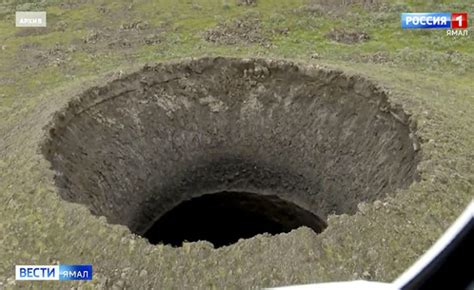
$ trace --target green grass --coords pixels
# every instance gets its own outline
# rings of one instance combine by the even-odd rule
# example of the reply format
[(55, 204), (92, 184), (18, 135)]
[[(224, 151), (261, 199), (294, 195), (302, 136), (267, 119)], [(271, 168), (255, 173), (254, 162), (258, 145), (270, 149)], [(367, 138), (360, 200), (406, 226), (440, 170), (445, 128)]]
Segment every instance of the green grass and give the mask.
[[(408, 71), (428, 72), (455, 80), (460, 73), (473, 78), (474, 46), (470, 37), (447, 37), (444, 31), (405, 31), (400, 29), (398, 13), (407, 7), (412, 11), (435, 11), (448, 9), (449, 2), (426, 3), (422, 1), (400, 1), (376, 12), (364, 10), (360, 7), (344, 7), (345, 16), (329, 11), (314, 14), (303, 8), (310, 2), (300, 0), (284, 1), (261, 0), (256, 7), (236, 6), (232, 0), (226, 9), (221, 1), (210, 0), (200, 1), (173, 1), (169, 0), (151, 1), (134, 1), (132, 6), (127, 2), (104, 0), (99, 3), (109, 11), (104, 16), (100, 13), (95, 2), (79, 4), (70, 9), (57, 1), (44, 1), (38, 4), (17, 3), (17, 7), (32, 5), (34, 10), (47, 9), (49, 32), (38, 35), (15, 36), (20, 29), (12, 27), (12, 15), (4, 15), (0, 22), (0, 44), (8, 48), (0, 53), (0, 73), (11, 80), (0, 87), (0, 104), (3, 112), (15, 107), (15, 99), (19, 96), (27, 96), (65, 84), (72, 78), (92, 76), (110, 69), (137, 62), (151, 62), (182, 57), (206, 55), (268, 56), (305, 59), (316, 53), (326, 61), (365, 62), (364, 58), (383, 51), (389, 59), (389, 66), (402, 68)], [(87, 52), (77, 51), (67, 55), (72, 59), (65, 66), (53, 68), (46, 66), (24, 69), (31, 59), (21, 56), (33, 51), (19, 52), (21, 45), (37, 43), (42, 51), (47, 51), (57, 44), (67, 47), (79, 42), (92, 31), (108, 29), (116, 32), (122, 24), (145, 19), (153, 29), (165, 30), (162, 43), (154, 46), (138, 44), (131, 50), (112, 50), (98, 51), (92, 58)], [(233, 46), (208, 43), (202, 39), (201, 34), (206, 30), (233, 19), (244, 19), (249, 15), (260, 18), (264, 35), (269, 39), (272, 45), (266, 48), (256, 44)], [(326, 34), (334, 28), (368, 32), (371, 38), (368, 42), (356, 44), (341, 44), (328, 40)], [(5, 113), (0, 116), (0, 132), (8, 127), (14, 120)], [(466, 0), (456, 2), (456, 8), (465, 11), (472, 9), (473, 4)], [(288, 29), (288, 36), (273, 32), (279, 29)], [(66, 22), (65, 32), (58, 29), (61, 22)], [(451, 57), (446, 53), (455, 51), (455, 56)], [(7, 8), (15, 9), (12, 1)]]
[[(140, 240), (136, 248), (129, 248), (129, 236), (123, 243), (122, 236), (108, 235), (110, 229), (87, 215), (64, 217), (79, 210), (58, 205), (59, 200), (38, 168), (45, 165), (38, 160), (33, 141), (41, 131), (27, 131), (35, 124), (46, 120), (36, 120), (35, 110), (52, 110), (78, 91), (111, 71), (128, 70), (141, 64), (186, 57), (225, 55), (244, 57), (289, 58), (305, 63), (325, 64), (372, 78), (394, 92), (393, 100), (406, 105), (417, 118), (420, 134), (424, 138), (423, 153), (428, 161), (421, 165), (425, 171), (422, 181), (413, 185), (410, 189), (393, 194), (398, 200), (390, 200), (389, 213), (372, 210), (371, 215), (341, 216), (330, 223), (342, 228), (341, 234), (322, 235), (321, 243), (315, 242), (300, 251), (324, 253), (316, 257), (309, 254), (303, 259), (315, 259), (314, 269), (294, 273), (291, 277), (273, 278), (297, 283), (350, 278), (354, 272), (375, 271), (372, 278), (387, 281), (394, 278), (434, 241), (456, 216), (460, 207), (473, 197), (474, 100), (474, 48), (472, 37), (449, 37), (444, 30), (422, 31), (405, 31), (400, 28), (399, 13), (405, 11), (474, 11), (472, 0), (448, 1), (386, 1), (387, 5), (380, 9), (366, 10), (359, 7), (342, 7), (344, 18), (322, 6), (319, 12), (304, 8), (310, 1), (296, 0), (260, 0), (256, 7), (237, 6), (230, 0), (227, 8), (221, 0), (135, 0), (129, 10), (130, 1), (67, 1), (78, 5), (69, 9), (56, 0), (42, 1), (10, 1), (0, 3), (0, 48), (5, 45), (6, 50), (0, 50), (0, 202), (0, 280), (10, 274), (12, 262), (31, 261), (31, 252), (44, 264), (47, 258), (67, 260), (76, 257), (72, 263), (78, 263), (84, 257), (97, 260), (83, 261), (105, 265), (108, 259), (99, 258), (110, 255), (110, 264), (125, 255), (130, 256), (130, 265), (152, 264), (167, 260), (186, 267), (198, 260), (222, 280), (201, 276), (211, 287), (235, 276), (220, 272), (221, 256), (200, 256), (191, 252), (195, 260), (186, 260), (187, 255), (170, 253), (157, 246), (149, 256), (142, 251), (148, 250)], [(245, 18), (249, 15), (260, 17), (263, 33), (271, 43), (268, 47), (257, 44), (223, 45), (206, 42), (201, 36), (202, 32), (226, 21)], [(149, 31), (137, 31), (133, 47), (124, 49), (108, 49), (106, 43), (97, 42), (105, 48), (89, 51), (82, 49), (83, 38), (93, 32), (118, 33), (120, 25), (146, 19), (151, 27)], [(17, 36), (19, 29), (13, 27), (13, 12), (17, 8), (48, 11), (48, 32), (38, 35)], [(84, 236), (83, 247), (74, 243), (64, 243), (60, 235), (41, 236), (44, 230), (61, 230), (64, 223), (72, 223), (70, 219), (80, 224), (71, 235), (83, 236), (85, 232), (92, 231), (118, 248), (119, 252), (103, 254), (90, 234)], [(342, 44), (328, 40), (326, 34), (333, 28), (368, 32), (371, 40), (358, 44)], [(76, 46), (76, 50), (65, 53), (70, 60), (57, 67), (50, 63), (35, 66), (34, 53), (48, 53), (58, 43), (66, 49)], [(381, 257), (358, 257), (364, 262), (353, 261), (353, 252), (362, 252), (364, 243), (380, 249)], [(245, 254), (252, 251), (243, 245), (229, 267), (245, 271)], [(21, 245), (17, 238), (30, 231), (39, 233), (34, 240), (17, 251)], [(163, 41), (156, 45), (146, 45), (139, 40), (156, 31)], [(49, 251), (51, 244), (60, 249), (64, 244), (74, 245), (66, 249), (92, 249), (81, 254), (77, 252)], [(381, 52), (387, 56), (387, 63), (373, 63), (364, 59)], [(179, 279), (183, 273), (171, 267), (159, 270), (172, 279)], [(22, 51), (19, 47), (37, 42), (39, 49)], [(293, 244), (289, 234), (282, 242), (290, 250)], [(256, 278), (269, 279), (274, 273), (269, 274), (252, 273)], [(319, 261), (343, 265), (337, 268), (327, 268)], [(288, 36), (272, 32), (284, 28), (288, 29)], [(299, 230), (296, 237), (304, 238), (312, 235)], [(97, 5), (105, 6), (109, 11), (102, 15)], [(67, 22), (64, 32), (58, 28), (61, 21)], [(57, 213), (48, 212), (49, 207), (58, 209)], [(64, 98), (52, 97), (64, 92)], [(404, 235), (395, 235), (393, 231), (402, 231)], [(392, 258), (405, 251), (398, 260)], [(321, 59), (310, 59), (316, 53)], [(97, 277), (106, 276), (99, 271)], [(381, 241), (392, 236), (386, 243)]]

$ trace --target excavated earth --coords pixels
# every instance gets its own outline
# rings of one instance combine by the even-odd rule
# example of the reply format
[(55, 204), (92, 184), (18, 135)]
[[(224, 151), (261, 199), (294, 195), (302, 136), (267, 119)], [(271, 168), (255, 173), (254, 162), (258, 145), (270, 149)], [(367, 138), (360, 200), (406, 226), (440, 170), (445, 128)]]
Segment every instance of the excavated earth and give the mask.
[[(37, 182), (29, 188), (28, 181), (17, 187), (29, 193), (35, 207), (20, 205), (25, 196), (19, 195), (6, 206), (21, 209), (24, 215), (12, 221), (7, 231), (32, 237), (5, 247), (8, 264), (15, 255), (14, 264), (94, 264), (94, 280), (80, 285), (93, 288), (132, 289), (245, 288), (344, 279), (390, 279), (410, 263), (428, 243), (411, 243), (412, 237), (423, 240), (411, 225), (418, 223), (409, 219), (396, 201), (398, 195), (416, 198), (426, 180), (420, 177), (421, 153), (416, 120), (399, 105), (393, 103), (387, 91), (365, 77), (315, 65), (294, 63), (290, 61), (211, 57), (148, 65), (140, 69), (103, 82), (84, 83), (48, 97), (48, 101), (36, 109), (36, 114), (16, 129), (16, 135), (27, 136), (16, 143), (17, 159), (27, 158), (16, 166), (29, 169), (28, 178)], [(37, 282), (36, 287), (77, 287), (71, 282), (52, 284)], [(7, 278), (8, 285), (14, 285), (12, 278)], [(13, 138), (6, 135), (5, 144)]]
[[(90, 89), (56, 115), (49, 131), (49, 138), (42, 150), (56, 172), (56, 183), (63, 198), (68, 201), (84, 204), (96, 215), (105, 216), (109, 222), (125, 225), (138, 235), (152, 236), (156, 233), (166, 240), (176, 235), (187, 241), (206, 240), (206, 235), (229, 236), (229, 243), (237, 241), (239, 236), (231, 237), (233, 232), (242, 232), (246, 238), (245, 228), (256, 233), (286, 232), (304, 225), (320, 233), (329, 214), (355, 213), (358, 203), (383, 197), (385, 193), (406, 187), (415, 179), (416, 155), (412, 130), (406, 114), (388, 103), (386, 96), (369, 82), (357, 77), (348, 77), (338, 72), (303, 68), (290, 63), (259, 60), (242, 60), (221, 58), (149, 67), (104, 86)], [(212, 199), (190, 206), (161, 226), (152, 225), (181, 203), (208, 194), (219, 195), (222, 201), (216, 203)], [(220, 224), (211, 225), (216, 218)], [(169, 233), (160, 235), (160, 229)], [(190, 220), (179, 222), (180, 217)]]

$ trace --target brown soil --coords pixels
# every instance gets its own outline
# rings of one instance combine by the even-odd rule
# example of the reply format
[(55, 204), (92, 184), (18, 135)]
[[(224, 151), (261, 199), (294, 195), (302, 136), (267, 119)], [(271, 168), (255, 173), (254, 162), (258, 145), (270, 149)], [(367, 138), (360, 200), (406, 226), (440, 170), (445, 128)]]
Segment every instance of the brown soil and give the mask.
[(326, 34), (326, 37), (337, 42), (349, 44), (364, 42), (370, 40), (370, 36), (365, 32), (353, 31), (348, 31), (344, 29), (332, 29), (331, 31)]
[(257, 4), (257, 0), (236, 0), (236, 4), (239, 6), (242, 5), (247, 6), (251, 5), (255, 5)]
[(239, 44), (247, 44), (256, 43), (264, 45), (268, 42), (261, 27), (261, 23), (260, 18), (250, 13), (245, 17), (221, 23), (214, 28), (212, 28), (203, 33), (203, 37), (206, 41), (215, 43), (228, 45)]
[[(71, 102), (65, 110), (57, 113), (50, 125), (50, 135), (43, 145), (43, 151), (56, 173), (55, 181), (61, 196), (68, 201), (84, 204), (96, 215), (106, 216), (109, 222), (126, 225), (133, 232), (144, 236), (162, 217), (183, 202), (212, 193), (225, 194), (248, 193), (262, 197), (252, 200), (251, 206), (265, 208), (277, 204), (286, 204), (282, 208), (295, 213), (292, 218), (301, 221), (288, 229), (306, 225), (316, 231), (324, 229), (324, 221), (329, 214), (355, 213), (359, 202), (373, 201), (399, 188), (405, 188), (416, 179), (418, 143), (414, 136), (415, 124), (401, 109), (389, 103), (385, 92), (364, 79), (318, 68), (298, 66), (290, 62), (223, 58), (206, 58), (196, 60), (150, 66), (100, 87), (91, 88)], [(235, 206), (243, 210), (249, 203), (237, 202)], [(279, 215), (268, 211), (266, 218)], [(301, 217), (313, 215), (313, 221)], [(275, 204), (275, 198), (285, 202)], [(289, 218), (279, 224), (288, 224)]]

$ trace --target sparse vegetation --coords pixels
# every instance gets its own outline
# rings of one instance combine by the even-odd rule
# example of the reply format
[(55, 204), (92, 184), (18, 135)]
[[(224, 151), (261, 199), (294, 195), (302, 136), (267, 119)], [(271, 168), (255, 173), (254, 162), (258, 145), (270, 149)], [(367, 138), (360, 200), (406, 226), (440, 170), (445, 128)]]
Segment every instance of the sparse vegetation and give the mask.
[[(355, 279), (389, 281), (395, 278), (435, 241), (474, 196), (474, 87), (474, 48), (471, 29), (468, 37), (450, 37), (443, 30), (407, 31), (400, 29), (399, 13), (407, 11), (474, 11), (472, 0), (448, 1), (398, 0), (388, 1), (259, 0), (257, 5), (239, 5), (234, 1), (212, 1), (139, 0), (129, 1), (98, 0), (66, 1), (55, 0), (27, 1), (0, 1), (0, 283), (0, 288), (14, 288), (13, 265), (19, 264), (93, 263), (95, 274), (94, 282), (83, 287), (98, 288), (126, 287), (150, 288), (159, 282), (162, 289), (172, 288), (178, 280), (184, 288), (243, 288)], [(90, 215), (86, 209), (60, 200), (53, 184), (49, 165), (37, 151), (43, 136), (42, 126), (77, 93), (94, 85), (102, 84), (132, 71), (146, 63), (206, 55), (215, 56), (282, 58), (340, 69), (349, 74), (363, 75), (384, 86), (393, 102), (401, 104), (417, 121), (417, 134), (421, 141), (422, 160), (418, 167), (421, 178), (409, 188), (392, 193), (377, 205), (361, 204), (357, 215), (330, 216), (327, 230), (318, 236), (305, 228), (274, 238), (262, 236), (215, 251), (207, 243), (187, 244), (180, 249), (152, 246), (130, 234), (122, 227), (112, 226)], [(47, 10), (48, 29), (21, 29), (13, 27), (15, 10)], [(332, 31), (364, 32), (371, 37), (355, 43), (334, 42), (326, 37)], [(142, 268), (153, 274), (153, 278), (140, 277)], [(59, 287), (66, 284), (39, 284), (32, 286)]]
[(309, 0), (309, 6), (314, 8), (318, 8), (326, 12), (330, 11), (334, 12), (338, 11), (341, 12), (341, 10), (346, 11), (355, 8), (360, 8), (368, 10), (374, 10), (382, 6), (381, 5), (386, 3), (386, 1), (380, 0), (322, 0)]

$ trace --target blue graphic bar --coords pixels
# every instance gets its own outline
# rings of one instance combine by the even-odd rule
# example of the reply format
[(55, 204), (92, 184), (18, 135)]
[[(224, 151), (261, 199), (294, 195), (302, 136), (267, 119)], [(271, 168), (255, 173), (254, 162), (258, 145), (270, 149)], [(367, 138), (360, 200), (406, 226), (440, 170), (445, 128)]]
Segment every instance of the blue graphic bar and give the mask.
[(93, 274), (92, 269), (92, 265), (66, 265), (60, 264), (59, 267), (59, 280), (92, 280)]
[(451, 13), (401, 13), (401, 27), (404, 29), (447, 29), (451, 28)]

